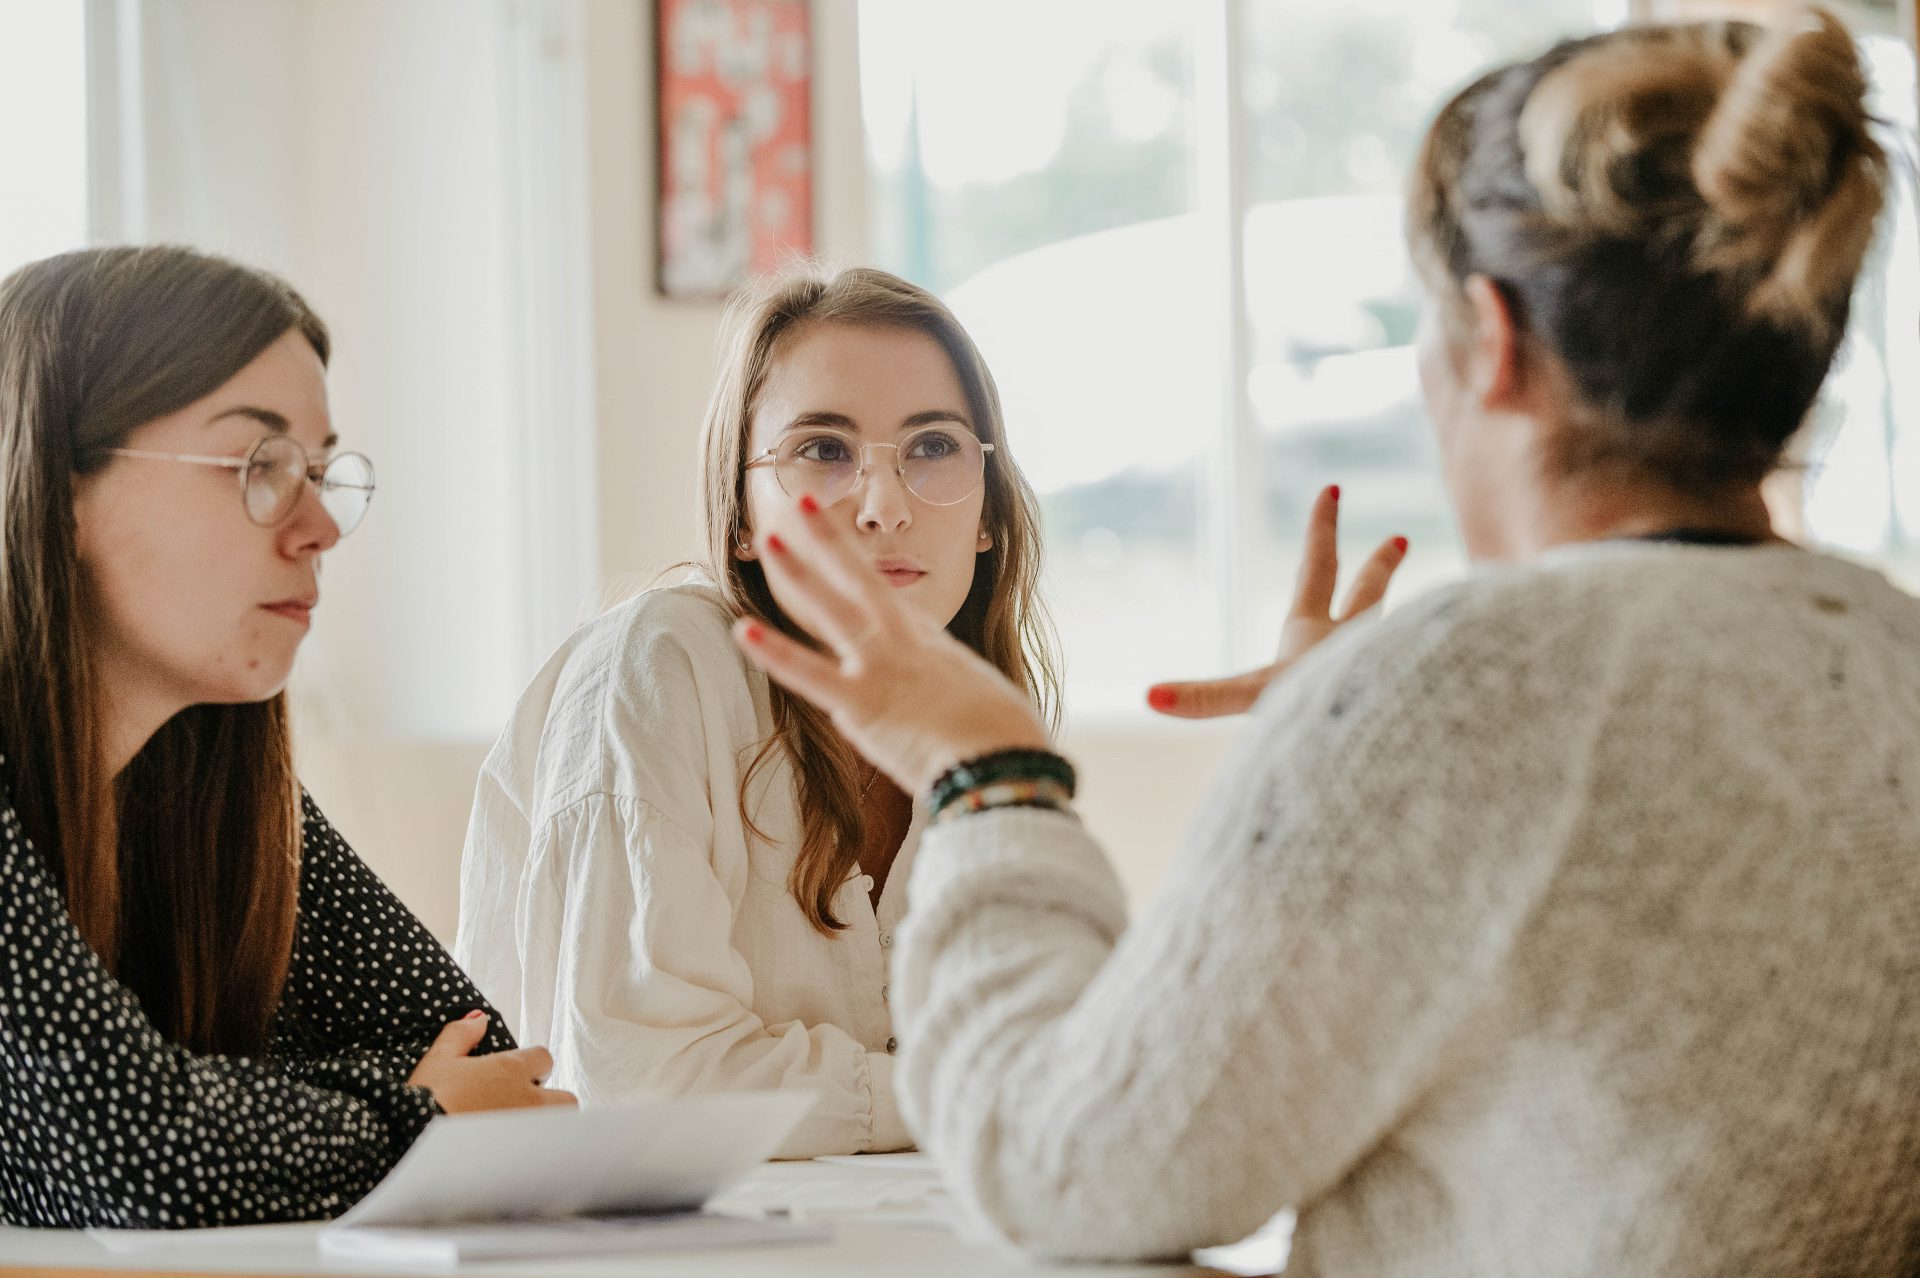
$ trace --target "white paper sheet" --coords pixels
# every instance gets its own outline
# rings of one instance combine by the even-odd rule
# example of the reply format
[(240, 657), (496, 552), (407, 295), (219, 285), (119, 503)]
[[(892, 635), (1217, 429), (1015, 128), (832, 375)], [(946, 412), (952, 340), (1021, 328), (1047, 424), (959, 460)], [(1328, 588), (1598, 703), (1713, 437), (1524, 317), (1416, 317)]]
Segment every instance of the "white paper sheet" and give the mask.
[(552, 1218), (598, 1213), (691, 1211), (769, 1157), (815, 1102), (811, 1095), (792, 1091), (667, 1097), (593, 1109), (541, 1108), (435, 1118), (386, 1179), (332, 1227), (432, 1225), (454, 1222)]
[(474, 1258), (808, 1241), (828, 1234), (779, 1212), (769, 1221), (703, 1214), (700, 1207), (764, 1163), (815, 1102), (807, 1093), (764, 1092), (667, 1097), (587, 1110), (544, 1108), (436, 1118), (383, 1181), (347, 1214), (327, 1226), (293, 1225), (172, 1231), (88, 1231), (109, 1251), (124, 1254), (228, 1244), (439, 1266)]
[(957, 1219), (952, 1202), (930, 1159), (921, 1154), (826, 1156), (809, 1163), (773, 1163), (758, 1167), (708, 1203), (710, 1210), (758, 1218), (855, 1225), (911, 1226), (955, 1230)]
[(285, 1249), (297, 1255), (314, 1255), (318, 1236), (323, 1227), (319, 1222), (171, 1230), (149, 1230), (90, 1228), (85, 1233), (110, 1253), (125, 1254), (218, 1248), (258, 1249), (262, 1248)]

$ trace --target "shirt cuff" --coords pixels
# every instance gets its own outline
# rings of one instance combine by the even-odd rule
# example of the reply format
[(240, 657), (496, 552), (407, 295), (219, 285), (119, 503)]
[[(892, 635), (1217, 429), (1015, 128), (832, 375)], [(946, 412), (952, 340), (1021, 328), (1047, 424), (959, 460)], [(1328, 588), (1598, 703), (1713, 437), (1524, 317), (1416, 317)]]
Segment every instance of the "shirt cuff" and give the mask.
[(873, 1113), (871, 1142), (866, 1152), (879, 1153), (913, 1149), (916, 1142), (902, 1115), (894, 1082), (895, 1056), (882, 1052), (868, 1052), (868, 1073), (872, 1099)]

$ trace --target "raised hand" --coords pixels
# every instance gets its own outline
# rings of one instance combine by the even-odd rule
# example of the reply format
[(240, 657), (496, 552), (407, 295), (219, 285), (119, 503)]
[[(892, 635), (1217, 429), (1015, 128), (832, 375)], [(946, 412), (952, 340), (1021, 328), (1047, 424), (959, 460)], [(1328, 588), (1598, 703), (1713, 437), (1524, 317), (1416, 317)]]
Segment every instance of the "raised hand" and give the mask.
[(734, 636), (747, 655), (782, 685), (826, 710), (848, 741), (908, 794), (922, 793), (951, 764), (1006, 748), (1049, 749), (1049, 739), (1029, 698), (995, 668), (924, 615), (908, 608), (860, 551), (846, 522), (822, 519), (812, 498), (802, 498), (793, 517), (760, 535), (760, 560), (793, 620), (826, 649), (818, 652), (752, 618), (736, 622)]
[(552, 1068), (552, 1058), (545, 1048), (534, 1047), (475, 1056), (471, 1054), (487, 1033), (488, 1018), (478, 1009), (460, 1020), (447, 1023), (417, 1064), (408, 1082), (428, 1089), (448, 1114), (549, 1105), (577, 1105), (574, 1095), (540, 1085)]
[(1331, 485), (1320, 492), (1309, 516), (1305, 547), (1293, 605), (1282, 628), (1275, 661), (1244, 673), (1213, 680), (1161, 683), (1149, 688), (1148, 703), (1153, 709), (1173, 717), (1208, 718), (1246, 712), (1275, 678), (1331, 633), (1380, 603), (1396, 570), (1404, 560), (1409, 543), (1403, 536), (1383, 541), (1362, 566), (1348, 592), (1345, 607), (1336, 614), (1333, 607), (1338, 571), (1337, 534), (1339, 488)]

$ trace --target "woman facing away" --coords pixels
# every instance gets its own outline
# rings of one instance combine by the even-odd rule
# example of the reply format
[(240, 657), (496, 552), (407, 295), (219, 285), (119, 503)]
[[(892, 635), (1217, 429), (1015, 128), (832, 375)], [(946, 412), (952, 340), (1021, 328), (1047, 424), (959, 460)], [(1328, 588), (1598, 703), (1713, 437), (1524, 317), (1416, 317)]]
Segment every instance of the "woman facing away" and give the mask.
[(815, 1109), (782, 1149), (788, 1157), (902, 1149), (913, 1143), (898, 1109), (888, 961), (923, 820), (905, 791), (857, 756), (823, 713), (766, 680), (730, 643), (731, 622), (745, 616), (811, 643), (753, 546), (753, 535), (806, 496), (845, 530), (865, 576), (1014, 684), (1030, 708), (1052, 703), (1055, 684), (1036, 589), (1040, 566), (1035, 498), (1009, 455), (994, 382), (964, 329), (933, 295), (880, 270), (798, 268), (737, 297), (729, 312), (720, 376), (703, 427), (704, 581), (647, 591), (583, 627), (560, 648), (528, 688), (482, 769), (465, 850), (457, 954), (521, 1033), (552, 1044), (556, 1082), (595, 1102), (646, 1093), (800, 1087), (820, 1093)]
[(1334, 493), (1318, 502), (1300, 595), (1275, 667), (1224, 686), (1162, 688), (1159, 699), (1201, 712), (1261, 693), (1248, 731), (1151, 909), (1128, 926), (1114, 872), (1065, 804), (1072, 777), (1019, 693), (862, 574), (840, 523), (802, 512), (761, 531), (768, 577), (825, 653), (749, 621), (738, 640), (783, 683), (812, 698), (859, 749), (933, 809), (894, 970), (906, 1112), (969, 1210), (1024, 1248), (1076, 1257), (1166, 1256), (1245, 1235), (1285, 1205), (1299, 1213), (1289, 1275), (1913, 1275), (1920, 1261), (1920, 604), (1866, 568), (1782, 542), (1770, 532), (1759, 486), (1813, 402), (1841, 338), (1886, 181), (1853, 42), (1831, 16), (1798, 11), (1769, 33), (1743, 24), (1642, 27), (1577, 41), (1481, 78), (1439, 112), (1412, 183), (1410, 237), (1429, 298), (1421, 378), (1475, 574), (1364, 627), (1332, 625)]
[(381, 1180), (434, 1114), (571, 1101), (538, 1085), (547, 1054), (516, 1048), (466, 977), (330, 827), (294, 776), (283, 686), (318, 599), (319, 559), (359, 522), (374, 489), (370, 462), (335, 450), (324, 382), (329, 334), (307, 305), (280, 280), (220, 259), (166, 247), (87, 250), (40, 261), (0, 282), (0, 861), (0, 1219), (10, 1225), (184, 1227), (330, 1217)]

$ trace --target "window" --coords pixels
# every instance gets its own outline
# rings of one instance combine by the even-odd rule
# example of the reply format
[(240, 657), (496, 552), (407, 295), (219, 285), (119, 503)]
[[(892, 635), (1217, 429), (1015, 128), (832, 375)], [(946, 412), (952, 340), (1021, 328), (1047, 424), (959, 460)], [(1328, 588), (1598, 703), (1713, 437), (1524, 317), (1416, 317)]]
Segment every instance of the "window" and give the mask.
[(1354, 553), (1397, 531), (1414, 539), (1407, 586), (1456, 574), (1462, 565), (1418, 406), (1411, 348), (1416, 302), (1401, 242), (1400, 187), (1425, 123), (1444, 92), (1483, 65), (1623, 16), (1590, 0), (1466, 0), (1437, 6), (1397, 0), (1300, 0), (1264, 5), (1142, 0), (1046, 4), (983, 0), (965, 6), (886, 0), (861, 6), (862, 73), (872, 160), (877, 259), (945, 296), (982, 348), (1007, 404), (1012, 451), (1042, 497), (1049, 539), (1049, 594), (1068, 654), (1069, 706), (1077, 719), (1133, 710), (1152, 679), (1195, 676), (1256, 662), (1277, 634), (1308, 503), (1324, 481), (1345, 484), (1345, 540)]
[(1920, 254), (1920, 226), (1916, 226), (1915, 187), (1916, 84), (1914, 55), (1906, 41), (1888, 32), (1864, 34), (1860, 42), (1874, 83), (1873, 111), (1884, 122), (1883, 141), (1893, 156), (1893, 176), (1879, 236), (1855, 296), (1850, 330), (1807, 435), (1804, 505), (1807, 532), (1816, 540), (1846, 551), (1872, 556), (1908, 589), (1920, 589), (1920, 413)]
[[(1069, 655), (1069, 705), (1076, 711), (1137, 700), (1144, 672), (1188, 672), (1218, 649), (1224, 634), (1199, 537), (1199, 504), (1215, 439), (1194, 408), (1209, 401), (1213, 375), (1204, 328), (1193, 321), (1209, 309), (1196, 198), (1194, 31), (1185, 0), (1102, 0), (1098, 4), (980, 0), (964, 5), (884, 0), (860, 8), (862, 81), (873, 156), (877, 260), (944, 295), (980, 346), (1003, 394), (1013, 454), (1043, 498), (1049, 541), (1048, 593)], [(1148, 615), (1179, 624), (1139, 624)]]
[[(1491, 63), (1535, 54), (1557, 38), (1614, 26), (1647, 7), (1643, 0), (1230, 0), (1060, 0), (1047, 4), (871, 0), (860, 7), (862, 63), (878, 261), (944, 295), (977, 340), (1003, 391), (1013, 452), (1040, 493), (1047, 518), (1050, 598), (1066, 644), (1070, 709), (1078, 720), (1136, 709), (1149, 681), (1218, 672), (1264, 659), (1291, 591), (1305, 511), (1322, 483), (1343, 484), (1343, 550), (1357, 557), (1394, 532), (1414, 542), (1395, 589), (1401, 597), (1465, 568), (1418, 395), (1412, 344), (1418, 301), (1400, 233), (1402, 188), (1423, 130), (1445, 94)], [(1915, 340), (1920, 248), (1908, 194), (1863, 288), (1853, 337), (1816, 430), (1804, 497), (1813, 536), (1855, 549), (1920, 557), (1920, 432), (1893, 428), (1920, 408), (1920, 352), (1889, 352)], [(1885, 116), (1912, 122), (1913, 58), (1902, 40), (1867, 37)]]
[(0, 166), (0, 278), (24, 264), (61, 251), (85, 246), (88, 231), (86, 53), (83, 4), (0, 4), (0, 118), (17, 123), (8, 130), (6, 163)]

